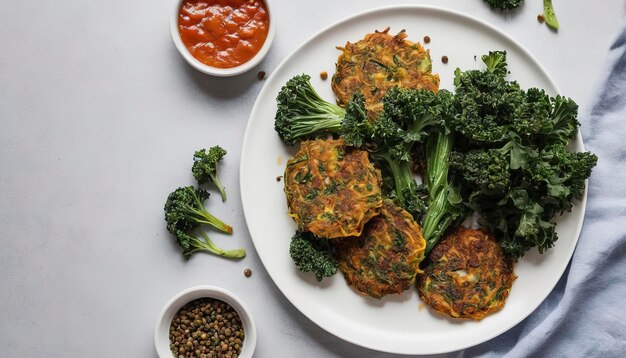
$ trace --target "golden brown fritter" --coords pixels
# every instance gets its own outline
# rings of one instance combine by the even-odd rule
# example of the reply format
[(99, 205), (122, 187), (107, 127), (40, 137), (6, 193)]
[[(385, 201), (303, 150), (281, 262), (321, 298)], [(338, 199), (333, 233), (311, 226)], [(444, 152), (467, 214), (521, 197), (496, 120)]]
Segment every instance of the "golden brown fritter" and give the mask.
[(424, 269), (425, 273), (418, 280), (418, 290), (421, 298), (434, 309), (442, 314), (457, 318), (468, 318), (480, 320), (490, 313), (500, 310), (504, 305), (510, 291), (512, 284), (516, 277), (513, 272), (513, 260), (505, 256), (501, 248), (491, 233), (484, 229), (470, 229), (461, 226), (441, 240), (430, 254), (431, 263)]
[(336, 242), (339, 268), (344, 274), (346, 281), (357, 290), (374, 298), (380, 298), (387, 294), (400, 293), (414, 285), (417, 274), (421, 272), (418, 266), (424, 257), (424, 252), (426, 244), (420, 227), (409, 213), (396, 205), (391, 200), (384, 200), (380, 215), (370, 220), (366, 225), (363, 233), (360, 237), (343, 239)]
[(340, 106), (345, 106), (357, 91), (362, 93), (366, 100), (368, 115), (372, 118), (383, 109), (382, 99), (388, 89), (394, 86), (418, 89), (428, 89), (436, 92), (439, 87), (439, 76), (431, 73), (432, 67), (429, 51), (425, 50), (420, 43), (416, 43), (406, 40), (407, 35), (403, 30), (394, 36), (388, 34), (388, 27), (384, 31), (366, 35), (364, 39), (354, 43), (347, 42), (344, 47), (336, 47), (343, 52), (339, 57), (336, 66), (336, 71), (332, 79), (332, 88), (337, 97), (337, 101)]
[(284, 176), (285, 182), (284, 188), (290, 213), (301, 231), (309, 231), (318, 237), (327, 238), (338, 238), (360, 235), (366, 222), (378, 214), (382, 201), (380, 185), (382, 181), (380, 171), (374, 168), (368, 158), (367, 152), (346, 147), (343, 139), (336, 140), (314, 140), (302, 142), (299, 151), (288, 161)]

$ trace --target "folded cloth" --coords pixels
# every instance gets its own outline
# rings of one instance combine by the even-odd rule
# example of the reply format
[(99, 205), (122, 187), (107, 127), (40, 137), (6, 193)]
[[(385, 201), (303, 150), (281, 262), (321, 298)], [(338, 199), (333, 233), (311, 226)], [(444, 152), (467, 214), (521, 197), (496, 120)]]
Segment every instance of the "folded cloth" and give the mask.
[(599, 159), (589, 181), (588, 202), (584, 225), (577, 247), (568, 268), (553, 291), (534, 313), (508, 332), (492, 340), (464, 351), (459, 356), (466, 357), (484, 356), (529, 357), (626, 357), (626, 124), (626, 25), (610, 49), (603, 85), (599, 89), (597, 98), (589, 114), (579, 116), (586, 149), (598, 155)]

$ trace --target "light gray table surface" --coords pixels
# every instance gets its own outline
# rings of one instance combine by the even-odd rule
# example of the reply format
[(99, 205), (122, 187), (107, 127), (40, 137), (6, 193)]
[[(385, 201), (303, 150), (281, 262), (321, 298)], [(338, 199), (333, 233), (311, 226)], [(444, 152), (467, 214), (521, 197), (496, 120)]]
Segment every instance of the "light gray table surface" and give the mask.
[[(562, 29), (556, 33), (537, 23), (536, 15), (542, 12), (541, 1), (528, 0), (522, 9), (509, 17), (490, 11), (480, 0), (376, 1), (352, 0), (330, 1), (272, 1), (278, 31), (269, 55), (255, 70), (234, 78), (212, 78), (189, 68), (172, 44), (167, 23), (175, 0), (101, 1), (2, 1), (0, 20), (0, 332), (0, 357), (156, 357), (153, 341), (154, 324), (163, 305), (180, 290), (199, 284), (218, 285), (233, 291), (249, 305), (258, 327), (257, 357), (382, 357), (387, 355), (347, 343), (317, 327), (288, 302), (270, 279), (257, 255), (247, 231), (238, 189), (240, 148), (249, 113), (263, 82), (256, 79), (257, 70), (271, 71), (302, 42), (327, 25), (356, 12), (394, 3), (424, 3), (455, 9), (496, 25), (527, 47), (551, 74), (563, 93), (576, 99), (584, 116), (594, 93), (598, 73), (625, 11), (624, 1), (554, 0)], [(223, 204), (215, 199), (209, 210), (235, 227), (233, 238), (214, 235), (216, 242), (225, 247), (245, 247), (249, 254), (243, 261), (235, 262), (200, 254), (186, 262), (164, 226), (162, 208), (166, 195), (177, 186), (193, 184), (189, 169), (194, 150), (220, 143), (229, 152), (220, 171), (230, 198)], [(245, 279), (243, 269), (252, 268), (253, 276)]]

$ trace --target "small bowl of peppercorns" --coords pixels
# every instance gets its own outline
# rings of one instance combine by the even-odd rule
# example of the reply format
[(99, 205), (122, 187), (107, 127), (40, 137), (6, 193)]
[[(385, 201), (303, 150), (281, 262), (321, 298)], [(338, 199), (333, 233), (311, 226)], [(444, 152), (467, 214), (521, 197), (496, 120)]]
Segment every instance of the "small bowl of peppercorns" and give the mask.
[(206, 358), (248, 358), (252, 357), (256, 344), (256, 329), (252, 318), (240, 299), (231, 292), (222, 288), (211, 286), (196, 286), (185, 290), (176, 295), (166, 304), (157, 321), (155, 332), (155, 343), (157, 352), (160, 358), (185, 358), (189, 357)]

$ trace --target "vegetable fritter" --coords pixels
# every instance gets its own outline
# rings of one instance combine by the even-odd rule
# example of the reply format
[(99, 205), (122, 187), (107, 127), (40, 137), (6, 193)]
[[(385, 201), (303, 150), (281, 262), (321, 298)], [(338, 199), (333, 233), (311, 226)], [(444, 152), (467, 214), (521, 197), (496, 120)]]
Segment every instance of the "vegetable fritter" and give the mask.
[(337, 256), (339, 264), (339, 268), (344, 274), (346, 281), (357, 290), (374, 298), (380, 298), (387, 294), (400, 293), (414, 285), (417, 274), (421, 272), (419, 265), (423, 259), (426, 244), (419, 226), (408, 212), (397, 206), (391, 200), (384, 200), (380, 215), (372, 219), (366, 224), (363, 234), (359, 237), (345, 239), (336, 241)]
[(365, 38), (355, 43), (347, 42), (344, 47), (336, 47), (343, 52), (337, 60), (336, 71), (332, 79), (332, 88), (337, 97), (337, 101), (340, 106), (345, 106), (357, 91), (365, 96), (369, 116), (373, 117), (383, 109), (382, 99), (389, 88), (400, 87), (437, 91), (439, 87), (439, 76), (431, 73), (432, 67), (429, 51), (424, 49), (420, 43), (416, 43), (406, 40), (407, 35), (403, 30), (394, 36), (389, 34), (389, 27), (383, 31), (367, 34)]
[(288, 161), (285, 171), (285, 192), (290, 214), (301, 231), (309, 231), (319, 238), (340, 238), (360, 235), (366, 222), (378, 214), (382, 203), (381, 188), (381, 174), (369, 161), (367, 152), (347, 147), (343, 139), (336, 140), (315, 140), (302, 142), (299, 151)]
[(418, 279), (418, 290), (421, 298), (434, 309), (442, 314), (457, 318), (468, 318), (480, 320), (490, 313), (500, 310), (504, 305), (510, 291), (512, 284), (516, 277), (513, 272), (513, 260), (505, 255), (492, 234), (484, 229), (471, 229), (460, 226), (453, 232), (448, 235), (434, 248), (429, 257), (431, 262), (425, 269), (425, 274)]

